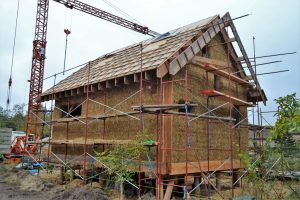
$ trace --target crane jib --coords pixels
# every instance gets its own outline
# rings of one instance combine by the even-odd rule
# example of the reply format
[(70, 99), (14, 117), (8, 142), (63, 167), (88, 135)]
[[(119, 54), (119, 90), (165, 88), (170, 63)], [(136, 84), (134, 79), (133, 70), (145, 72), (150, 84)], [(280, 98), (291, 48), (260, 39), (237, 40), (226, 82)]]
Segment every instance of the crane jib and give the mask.
[(149, 28), (130, 21), (128, 20), (102, 10), (77, 0), (52, 0), (54, 1), (62, 4), (71, 9), (75, 9), (86, 13), (92, 15), (110, 22), (124, 27), (135, 31), (140, 33), (149, 35), (153, 36), (157, 35), (155, 31), (150, 31)]

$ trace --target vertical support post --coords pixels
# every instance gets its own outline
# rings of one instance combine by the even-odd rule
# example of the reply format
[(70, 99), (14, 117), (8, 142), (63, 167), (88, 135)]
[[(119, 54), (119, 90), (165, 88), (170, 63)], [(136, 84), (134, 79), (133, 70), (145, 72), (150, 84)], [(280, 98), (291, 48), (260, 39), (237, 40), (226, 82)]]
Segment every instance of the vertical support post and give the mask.
[[(141, 41), (140, 48), (140, 111), (139, 115), (140, 123), (140, 130), (143, 131), (144, 127), (144, 123), (142, 110), (143, 100), (143, 72), (142, 68), (143, 64), (143, 51), (142, 53), (143, 49), (143, 45)], [(141, 196), (141, 158), (139, 155), (138, 179), (138, 198), (142, 197)]]
[[(187, 192), (188, 186), (188, 149), (189, 131), (189, 121), (188, 116), (187, 109), (186, 107), (185, 118), (185, 151), (185, 187)], [(187, 67), (189, 66), (186, 66), (185, 73), (185, 103), (186, 105), (184, 106), (187, 106), (188, 96), (188, 71)], [(187, 200), (189, 199), (189, 195), (187, 195), (186, 198)]]
[[(196, 186), (200, 184), (201, 180), (201, 176), (195, 176), (194, 179), (194, 186)], [(195, 191), (195, 195), (199, 196), (201, 192), (200, 186), (196, 188)]]
[(166, 191), (164, 196), (164, 200), (170, 200), (171, 198), (174, 185), (175, 181), (174, 180), (170, 180), (168, 183)]
[(222, 187), (221, 180), (221, 173), (220, 172), (216, 172), (216, 188), (220, 191)]
[[(157, 154), (157, 159), (156, 164), (157, 170), (156, 189), (157, 189), (156, 194), (156, 198), (157, 200), (161, 200), (163, 197), (163, 185), (161, 184), (162, 178), (162, 149), (161, 151), (162, 143), (162, 133), (163, 123), (162, 114), (162, 110), (160, 110), (159, 117), (158, 119), (157, 117), (157, 123), (159, 123), (159, 126), (157, 136), (158, 141)], [(159, 91), (159, 104), (162, 104), (163, 100), (163, 79), (162, 76), (159, 80), (159, 86), (160, 84)], [(159, 118), (159, 122), (158, 120)]]
[(65, 166), (62, 165), (60, 168), (60, 179), (62, 185), (65, 181)]
[[(66, 130), (66, 140), (70, 139), (69, 138), (68, 134), (69, 136), (69, 122), (66, 122), (66, 127), (67, 125)], [(68, 145), (66, 142), (65, 146), (66, 144), (65, 149), (65, 161), (66, 163), (68, 152)]]
[(104, 186), (104, 180), (102, 176), (103, 175), (99, 175), (99, 184), (102, 189)]
[[(210, 172), (210, 150), (211, 144), (210, 146), (211, 137), (210, 139), (211, 135), (211, 123), (210, 119), (208, 119), (206, 120), (207, 136), (207, 158), (208, 172)], [(212, 115), (211, 114), (210, 109), (210, 96), (208, 96), (207, 99), (207, 103), (206, 107), (207, 107), (208, 116)], [(208, 183), (208, 197), (210, 200), (211, 196), (211, 187), (209, 181)], [(208, 73), (206, 70), (206, 80), (207, 88), (209, 88), (209, 80)], [(208, 179), (210, 179), (209, 176)]]
[(54, 102), (53, 104), (55, 96), (54, 93), (55, 92), (54, 88), (56, 80), (56, 74), (54, 74), (54, 78), (51, 97), (51, 103), (50, 112), (51, 110), (50, 117), (50, 121), (49, 126), (50, 124), (49, 137), (48, 144), (47, 157), (47, 161), (46, 165), (47, 169), (47, 172), (49, 172), (49, 167), (48, 169), (50, 156), (51, 146), (51, 142), (53, 130), (53, 125), (54, 109)]
[(232, 173), (234, 184), (237, 180), (238, 181), (235, 185), (234, 187), (240, 187), (240, 179), (238, 182), (239, 176), (239, 174), (237, 170), (233, 171), (233, 175)]
[(88, 72), (87, 76), (88, 80), (86, 94), (86, 103), (85, 124), (85, 129), (84, 146), (84, 156), (83, 173), (83, 180), (86, 185), (87, 176), (86, 178), (86, 169), (87, 153), (87, 143), (88, 127), (88, 118), (89, 102), (89, 91), (90, 87), (89, 83), (90, 79), (90, 63), (89, 61), (88, 68)]

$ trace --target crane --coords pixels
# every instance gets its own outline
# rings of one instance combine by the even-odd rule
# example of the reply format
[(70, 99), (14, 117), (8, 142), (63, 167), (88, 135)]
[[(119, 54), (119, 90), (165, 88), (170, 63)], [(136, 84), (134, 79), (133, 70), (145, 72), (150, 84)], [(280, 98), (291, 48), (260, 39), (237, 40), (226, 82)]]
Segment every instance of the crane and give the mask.
[[(26, 137), (18, 138), (17, 139), (16, 145), (20, 145), (21, 141), (24, 143), (24, 147), (20, 148), (13, 146), (10, 152), (23, 154), (34, 153), (38, 153), (38, 142), (40, 139), (40, 129), (41, 127), (40, 118), (42, 110), (41, 97), (43, 85), (44, 70), (46, 55), (46, 43), (48, 18), (49, 4), (49, 0), (37, 0), (37, 7), (35, 31), (33, 43), (32, 61), (31, 74), (29, 82), (30, 82), (29, 98), (28, 103), (28, 113), (26, 131)], [(86, 13), (110, 22), (126, 28), (143, 34), (153, 36), (157, 36), (161, 34), (151, 30), (147, 27), (138, 24), (117, 16), (97, 8), (77, 0), (52, 0), (58, 3), (65, 5), (68, 9), (75, 9)]]

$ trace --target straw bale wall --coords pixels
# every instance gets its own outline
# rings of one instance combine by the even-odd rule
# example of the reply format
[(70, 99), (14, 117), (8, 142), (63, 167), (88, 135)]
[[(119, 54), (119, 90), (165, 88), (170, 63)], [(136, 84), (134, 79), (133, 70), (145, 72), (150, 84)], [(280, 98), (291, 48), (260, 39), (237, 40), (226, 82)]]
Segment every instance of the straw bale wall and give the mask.
[[(224, 160), (228, 158), (230, 154), (230, 131), (233, 133), (233, 143), (232, 148), (234, 149), (233, 156), (234, 158), (238, 158), (238, 151), (247, 151), (248, 146), (248, 130), (244, 128), (238, 128), (230, 130), (230, 123), (229, 121), (212, 120), (202, 119), (197, 119), (190, 122), (188, 130), (188, 144), (189, 148), (188, 153), (188, 161), (199, 161), (208, 160), (208, 155), (210, 160)], [(227, 102), (217, 97), (209, 98), (209, 105), (207, 96), (200, 93), (201, 90), (208, 89), (214, 89), (214, 74), (206, 71), (195, 65), (189, 64), (185, 69), (181, 71), (172, 78), (175, 80), (184, 79), (187, 72), (188, 84), (188, 89), (186, 90), (184, 82), (179, 82), (173, 83), (172, 91), (173, 97), (173, 103), (184, 102), (186, 97), (188, 102), (198, 104), (198, 107), (192, 109), (190, 113), (202, 114), (207, 112), (208, 104), (211, 110)], [(173, 117), (172, 136), (172, 148), (184, 148), (186, 139), (185, 136), (186, 131), (185, 124), (185, 116), (178, 117)], [(243, 86), (235, 83), (223, 77), (219, 77), (220, 81), (219, 87), (216, 90), (226, 93), (244, 100), (247, 100), (247, 89)], [(223, 42), (220, 37), (215, 37), (211, 42), (208, 51), (208, 57), (210, 58), (227, 62), (227, 57), (226, 48), (222, 45), (219, 44)], [(212, 116), (229, 117), (232, 107), (229, 103), (211, 113)], [(172, 162), (185, 162), (185, 151), (176, 151), (176, 153), (172, 152)], [(243, 106), (239, 106), (239, 111), (242, 119), (247, 116), (247, 108)], [(207, 150), (208, 148), (223, 149), (226, 151), (213, 150), (209, 151), (209, 155)], [(235, 69), (230, 68), (225, 70), (233, 73)], [(234, 63), (230, 63), (230, 65), (234, 65)], [(189, 120), (193, 118), (189, 116)]]
[[(121, 116), (117, 117), (107, 118), (106, 120), (100, 119), (89, 120), (88, 123), (87, 133), (88, 139), (96, 139), (98, 138), (110, 140), (127, 140), (134, 139), (140, 128), (140, 121), (126, 116)], [(113, 107), (133, 94), (139, 91), (139, 83), (119, 87), (114, 87), (103, 92), (96, 92), (90, 95), (89, 98), (106, 105)], [(85, 124), (78, 121), (74, 122), (69, 122), (69, 126), (65, 123), (55, 123), (53, 130), (53, 140), (64, 139), (72, 140), (80, 138), (84, 141), (85, 131)], [(81, 104), (83, 101), (82, 108), (82, 114), (79, 118), (84, 122), (87, 111), (87, 105), (86, 96), (79, 97), (71, 97), (67, 99), (56, 100), (56, 106), (60, 108), (64, 105), (71, 104)], [(156, 104), (157, 100), (157, 94), (156, 92), (157, 88), (155, 79), (152, 84), (145, 84), (144, 87), (143, 100), (144, 104)], [(88, 116), (99, 116), (107, 111), (107, 114), (119, 114), (119, 112), (111, 110), (104, 106), (91, 101), (88, 101)], [(134, 110), (130, 106), (136, 105), (140, 105), (140, 96), (138, 92), (137, 94), (115, 108), (123, 112), (129, 112)], [(156, 138), (156, 117), (153, 115), (144, 115), (145, 129), (147, 129), (149, 134)], [(81, 155), (83, 152), (83, 145), (68, 145), (68, 155)], [(52, 149), (54, 153), (65, 154), (66, 149), (65, 145), (52, 145)], [(61, 111), (56, 108), (54, 116), (55, 120), (61, 118)], [(98, 150), (102, 150), (102, 147), (93, 146)], [(93, 153), (91, 146), (88, 151), (89, 153)], [(132, 115), (139, 118), (139, 115)]]
[[(208, 119), (197, 119), (189, 123), (188, 134), (188, 144), (189, 148), (188, 153), (188, 160), (192, 162), (209, 160), (225, 160), (230, 156), (229, 151), (212, 151), (208, 154), (207, 147), (214, 148), (230, 149), (230, 123), (225, 121), (211, 120), (208, 126)], [(184, 103), (186, 98), (188, 102), (198, 104), (198, 106), (191, 109), (191, 113), (201, 114), (207, 112), (207, 95), (200, 94), (200, 90), (207, 89), (214, 89), (214, 75), (192, 64), (188, 64), (185, 68), (172, 77), (168, 75), (163, 78), (163, 81), (184, 79), (187, 72), (188, 80), (188, 87), (186, 91), (184, 81), (168, 83), (164, 83), (162, 104), (175, 103)], [(140, 128), (140, 121), (126, 116), (110, 118), (104, 120), (99, 119), (88, 122), (87, 134), (89, 139), (127, 140), (135, 137)], [(159, 120), (162, 120), (163, 127), (161, 131), (162, 143), (162, 148), (184, 149), (185, 145), (185, 116), (164, 116)], [(103, 104), (113, 107), (139, 90), (139, 83), (133, 83), (131, 84), (95, 92), (90, 95), (90, 98)], [(56, 106), (61, 107), (68, 104), (82, 104), (82, 112), (80, 117), (83, 122), (88, 110), (88, 116), (98, 116), (108, 111), (108, 114), (117, 114), (117, 112), (110, 110), (102, 105), (89, 101), (87, 110), (87, 106), (86, 95), (56, 100)], [(68, 139), (68, 140), (84, 138), (85, 130), (85, 125), (77, 121), (66, 123), (55, 123), (53, 131), (53, 139)], [(247, 89), (243, 86), (230, 82), (225, 78), (219, 76), (219, 84), (217, 90), (234, 96), (247, 101)], [(144, 83), (143, 104), (160, 104), (158, 81), (154, 76), (151, 81)], [(233, 157), (238, 158), (237, 154), (239, 150), (246, 151), (248, 147), (248, 129), (233, 129)], [(212, 40), (208, 49), (208, 57), (214, 59), (223, 61), (227, 61), (227, 57), (226, 48), (219, 44), (223, 42), (221, 37), (219, 36)], [(185, 156), (184, 151), (172, 151), (164, 150), (160, 152), (162, 156), (162, 164), (168, 168), (170, 163), (185, 162)], [(52, 145), (52, 151), (57, 154), (80, 155), (84, 152), (83, 145)], [(157, 120), (155, 115), (144, 114), (144, 123), (145, 127), (155, 140), (157, 131)], [(133, 111), (131, 105), (140, 105), (140, 96), (137, 94), (115, 108), (124, 112)], [(210, 114), (216, 116), (229, 117), (231, 106), (228, 104)], [(209, 104), (211, 109), (226, 103), (223, 99), (217, 98), (210, 98)], [(88, 145), (88, 152), (93, 154), (93, 149), (97, 151), (101, 151), (106, 148), (110, 148), (110, 145), (102, 145), (96, 146)], [(238, 107), (243, 119), (247, 115), (247, 107)], [(54, 113), (55, 120), (61, 119), (61, 112), (57, 108)], [(155, 162), (155, 148), (151, 148), (150, 154)], [(225, 70), (232, 72), (237, 70), (233, 68)], [(229, 65), (235, 66), (234, 62)]]

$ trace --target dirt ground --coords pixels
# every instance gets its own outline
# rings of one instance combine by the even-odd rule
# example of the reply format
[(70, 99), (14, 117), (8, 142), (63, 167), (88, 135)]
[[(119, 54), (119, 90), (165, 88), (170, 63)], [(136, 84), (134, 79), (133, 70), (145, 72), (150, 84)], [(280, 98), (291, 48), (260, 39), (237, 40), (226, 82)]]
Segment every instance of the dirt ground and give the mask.
[(8, 165), (0, 164), (0, 200), (5, 200), (9, 199), (18, 200), (71, 200), (94, 200), (92, 199), (106, 200), (113, 199), (103, 191), (97, 183), (90, 185), (82, 185), (82, 180), (76, 179), (64, 185), (60, 185), (58, 180), (59, 174), (55, 173), (51, 174), (47, 174), (44, 170), (40, 172), (39, 176), (31, 175), (28, 171), (22, 170), (14, 170), (12, 166)]
[[(75, 179), (62, 186), (59, 182), (59, 170), (55, 170), (51, 175), (45, 171), (40, 171), (39, 175), (31, 175), (27, 170), (17, 170), (13, 169), (13, 166), (0, 163), (0, 200), (10, 200), (8, 199), (17, 200), (95, 200), (119, 200), (119, 193), (116, 191), (103, 190), (98, 182), (94, 182), (91, 184), (83, 185), (81, 179)], [(298, 199), (298, 192), (296, 196), (290, 195), (291, 191), (287, 186), (287, 185), (297, 191), (300, 191), (299, 181), (282, 182), (278, 181), (270, 181), (263, 184), (264, 185), (259, 184), (247, 183), (247, 181), (243, 181), (243, 186), (234, 189), (234, 196), (255, 196), (259, 199)], [(211, 194), (213, 199), (228, 199), (231, 195), (231, 191), (230, 187), (231, 183), (231, 178), (225, 175), (222, 179), (222, 186), (221, 195), (212, 190)], [(155, 200), (155, 197), (150, 191), (141, 197), (141, 200)], [(203, 187), (201, 190), (201, 199), (206, 199), (207, 198), (205, 189)], [(127, 200), (132, 200), (136, 199), (136, 196), (126, 197)], [(173, 200), (178, 200), (183, 198), (176, 195), (176, 197), (172, 197)], [(190, 200), (195, 200), (200, 198), (191, 196)], [(215, 181), (213, 178), (212, 182), (215, 186)]]

